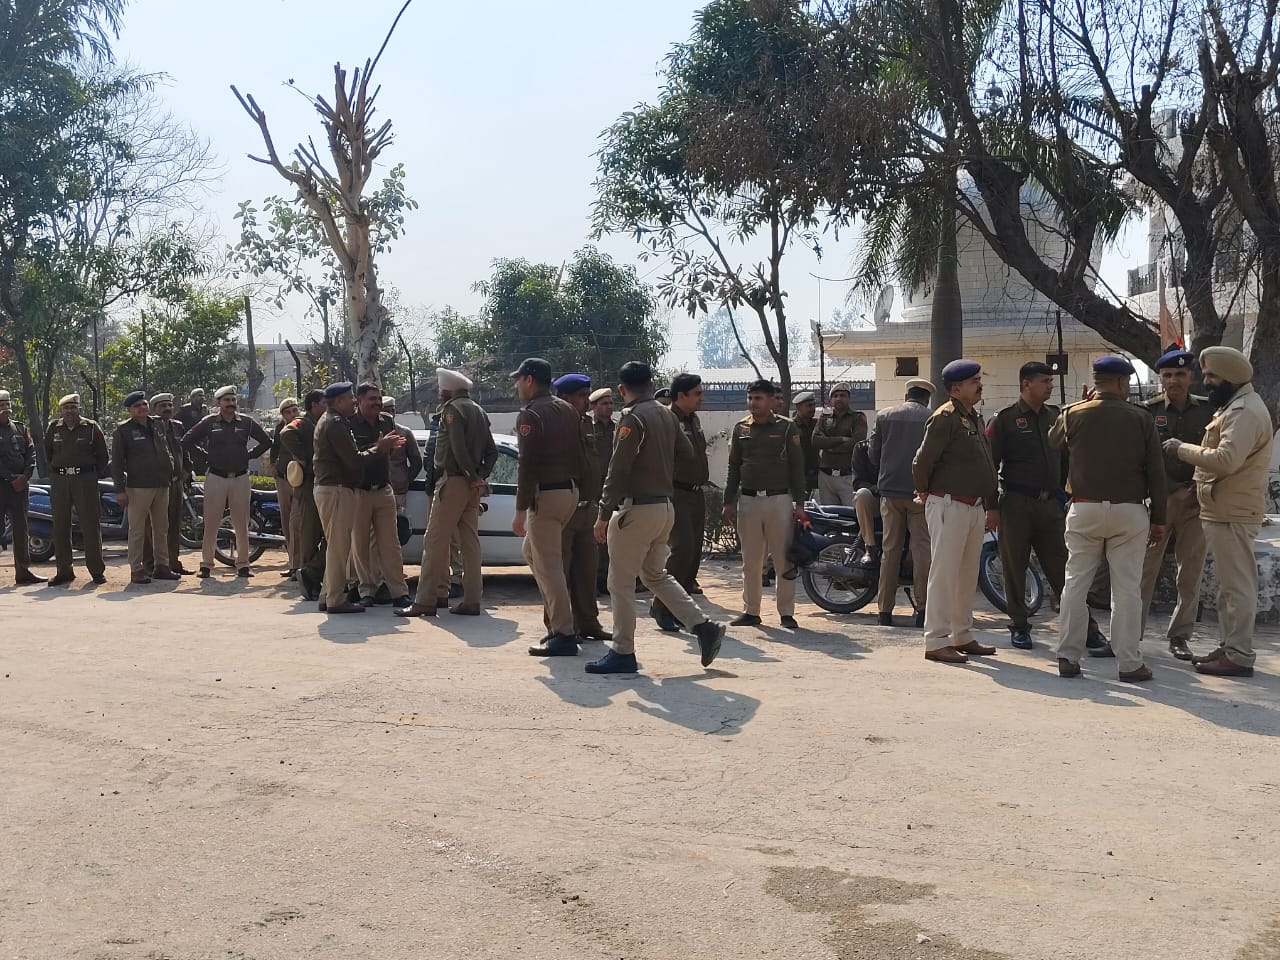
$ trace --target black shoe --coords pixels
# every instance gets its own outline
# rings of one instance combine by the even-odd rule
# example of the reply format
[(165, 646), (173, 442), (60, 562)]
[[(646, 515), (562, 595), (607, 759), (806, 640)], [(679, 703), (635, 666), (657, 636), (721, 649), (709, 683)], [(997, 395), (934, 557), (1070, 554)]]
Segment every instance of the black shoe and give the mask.
[(198, 571), (197, 576), (200, 579), (206, 579), (210, 577), (211, 571), (209, 567), (201, 566)]
[(780, 624), (783, 628), (795, 630), (799, 630), (799, 626), (794, 616), (783, 616), (780, 621)]
[(539, 644), (529, 647), (528, 651), (531, 656), (542, 657), (577, 656), (579, 651), (577, 637), (570, 635), (555, 634), (544, 638)]
[[(694, 633), (698, 638), (701, 655), (701, 665), (707, 667), (715, 660), (719, 653), (726, 630), (725, 625), (708, 620), (694, 627)], [(634, 657), (630, 658), (634, 665)]]
[(700, 586), (695, 584), (688, 592), (690, 596), (703, 595), (704, 591)]
[(894, 622), (892, 612), (879, 612), (877, 618), (877, 622), (879, 626), (891, 627), (894, 626)]
[(1019, 649), (1033, 649), (1033, 644), (1032, 639), (1029, 631), (1025, 629), (1017, 629), (1011, 628), (1010, 633), (1011, 634), (1010, 641), (1012, 647)]
[(320, 584), (312, 579), (312, 576), (305, 570), (298, 571), (298, 582), (300, 583), (302, 591), (302, 598), (307, 601), (315, 601), (319, 599)]
[(358, 586), (352, 586), (347, 589), (347, 602), (355, 604), (359, 604), (361, 599)]
[(1091, 624), (1086, 640), (1086, 648), (1089, 656), (1096, 658), (1114, 658), (1115, 654), (1107, 639), (1096, 624)]
[(99, 585), (105, 584), (107, 581), (105, 574), (96, 574), (91, 577), (93, 583)]
[(321, 599), (318, 603), (318, 612), (327, 612), (327, 602)]
[(613, 638), (613, 634), (609, 631), (601, 629), (594, 629), (596, 630), (584, 631), (579, 632), (580, 641), (586, 641), (611, 642)]
[(464, 592), (462, 585), (460, 584), (451, 583), (447, 595), (448, 599), (457, 599), (462, 597)]
[(922, 630), (924, 626), (925, 614), (923, 610), (916, 611), (913, 621), (914, 627)]
[(184, 576), (189, 576), (193, 574), (191, 570), (186, 568), (180, 564), (174, 564), (169, 568), (174, 572)]
[(732, 626), (753, 626), (761, 624), (761, 617), (744, 612), (729, 622)]
[(376, 605), (388, 605), (392, 603), (392, 598), (390, 594), (389, 589), (385, 583), (380, 585), (374, 593), (373, 600)]
[(366, 608), (371, 608), (375, 602), (374, 597), (370, 596), (361, 596), (357, 602), (362, 607)]
[(287, 579), (292, 579), (296, 572), (293, 568), (280, 572), (280, 577)]
[(597, 596), (608, 596), (609, 593), (606, 581), (597, 581), (596, 588)]
[(73, 571), (70, 573), (58, 573), (48, 581), (48, 586), (52, 587), (67, 584), (75, 580), (76, 576)]
[(48, 578), (30, 573), (24, 575), (15, 579), (15, 584), (21, 586), (43, 584), (48, 582)]
[(247, 565), (239, 568), (237, 572), (237, 576), (243, 578), (249, 578), (255, 576)]
[(656, 621), (661, 630), (668, 632), (679, 632), (681, 629), (681, 625), (669, 611), (664, 610), (660, 612), (655, 612), (655, 608), (651, 607), (649, 612), (651, 617)]
[(413, 598), (407, 594), (405, 594), (397, 598), (392, 602), (395, 607), (406, 607), (412, 604)]
[(596, 661), (588, 662), (585, 666), (585, 672), (597, 674), (637, 673), (638, 665), (634, 654), (622, 655), (610, 649), (603, 657)]

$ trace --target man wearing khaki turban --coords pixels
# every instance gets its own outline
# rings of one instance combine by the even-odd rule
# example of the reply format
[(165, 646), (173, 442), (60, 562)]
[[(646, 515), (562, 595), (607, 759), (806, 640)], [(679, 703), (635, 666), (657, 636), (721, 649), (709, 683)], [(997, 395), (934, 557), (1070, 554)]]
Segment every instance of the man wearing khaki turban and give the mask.
[(1163, 449), (1195, 467), (1194, 477), (1206, 543), (1214, 559), (1218, 586), (1219, 646), (1210, 655), (1192, 659), (1198, 673), (1231, 677), (1252, 676), (1255, 659), (1253, 640), (1258, 591), (1258, 574), (1253, 546), (1263, 518), (1274, 431), (1268, 407), (1252, 386), (1253, 367), (1244, 354), (1232, 348), (1219, 346), (1205, 349), (1199, 356), (1206, 388), (1217, 411), (1205, 431), (1202, 445), (1169, 439)]

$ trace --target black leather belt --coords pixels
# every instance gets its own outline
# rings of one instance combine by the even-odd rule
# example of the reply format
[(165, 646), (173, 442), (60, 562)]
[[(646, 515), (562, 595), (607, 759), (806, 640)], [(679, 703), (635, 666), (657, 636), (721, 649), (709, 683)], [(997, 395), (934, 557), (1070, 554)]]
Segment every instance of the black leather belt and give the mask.
[(87, 466), (74, 466), (72, 467), (54, 468), (53, 472), (58, 475), (65, 476), (75, 476), (83, 473), (87, 473), (95, 470), (95, 468)]
[(631, 504), (636, 505), (651, 505), (655, 504), (666, 503), (670, 501), (670, 497), (664, 496), (636, 496), (628, 498)]
[(851, 476), (853, 473), (852, 469), (842, 470), (838, 468), (824, 467), (819, 467), (820, 472), (829, 475), (838, 477)]
[(542, 483), (538, 483), (538, 489), (542, 491), (564, 490), (573, 489), (575, 485), (575, 481), (570, 480), (556, 482)]
[(1043, 501), (1055, 498), (1055, 492), (1042, 490), (1037, 489), (1016, 484), (1006, 483), (1003, 486), (1005, 491), (1014, 493), (1034, 499)]
[(224, 478), (231, 479), (240, 477), (245, 475), (249, 472), (247, 469), (236, 472), (229, 472), (220, 470), (213, 468), (209, 468), (207, 472), (210, 474)]
[(703, 489), (701, 485), (697, 485), (685, 483), (678, 481), (673, 481), (673, 488), (689, 492), (701, 493)]
[(789, 495), (790, 491), (786, 489), (741, 489), (740, 494), (744, 496), (755, 497), (764, 496), (773, 497), (771, 496)]

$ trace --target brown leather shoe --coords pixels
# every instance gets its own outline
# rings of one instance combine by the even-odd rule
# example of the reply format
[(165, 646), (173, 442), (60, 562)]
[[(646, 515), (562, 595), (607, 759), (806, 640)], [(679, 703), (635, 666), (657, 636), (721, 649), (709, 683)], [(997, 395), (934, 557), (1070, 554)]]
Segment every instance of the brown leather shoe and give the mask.
[(1127, 672), (1121, 671), (1118, 676), (1122, 682), (1135, 683), (1148, 681), (1153, 679), (1153, 673), (1145, 664), (1136, 670)]
[(1058, 658), (1057, 661), (1059, 676), (1065, 678), (1075, 678), (1081, 676), (1081, 668), (1079, 663), (1065, 658)]
[(347, 614), (364, 613), (367, 609), (357, 604), (346, 600), (341, 603), (333, 606), (329, 606), (326, 611), (329, 614)]
[(157, 567), (153, 575), (153, 579), (158, 580), (174, 581), (182, 579), (179, 574), (166, 567)]
[(451, 614), (463, 616), (477, 616), (481, 615), (481, 608), (477, 605), (473, 606), (469, 605), (461, 604), (448, 609)]
[(1239, 665), (1232, 661), (1224, 653), (1213, 659), (1207, 659), (1194, 664), (1194, 668), (1199, 674), (1224, 677), (1252, 677), (1254, 672), (1253, 667)]
[(952, 648), (962, 653), (977, 656), (989, 656), (996, 655), (997, 651), (995, 647), (982, 644), (976, 640), (970, 640), (964, 644)]
[(949, 647), (945, 647), (935, 650), (925, 650), (925, 658), (929, 661), (952, 664), (961, 664), (969, 662), (967, 656), (957, 648)]
[(1225, 648), (1221, 646), (1217, 646), (1213, 651), (1206, 655), (1202, 656), (1193, 656), (1191, 662), (1195, 665), (1211, 662), (1225, 657)]
[(1179, 638), (1174, 638), (1169, 640), (1169, 652), (1177, 659), (1183, 661), (1189, 661), (1193, 660), (1193, 655), (1185, 639)]
[(406, 607), (399, 607), (394, 609), (394, 614), (403, 617), (437, 617), (437, 607), (433, 605), (423, 605), (415, 602)]
[(130, 582), (136, 584), (147, 584), (152, 582), (152, 578), (141, 573), (138, 573), (131, 575)]

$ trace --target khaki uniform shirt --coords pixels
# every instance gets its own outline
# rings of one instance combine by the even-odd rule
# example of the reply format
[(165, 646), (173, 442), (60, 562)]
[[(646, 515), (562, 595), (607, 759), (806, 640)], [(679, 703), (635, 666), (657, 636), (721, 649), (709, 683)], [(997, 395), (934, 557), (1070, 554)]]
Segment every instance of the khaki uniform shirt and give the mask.
[(1040, 494), (1055, 494), (1062, 488), (1063, 454), (1049, 443), (1049, 434), (1060, 413), (1059, 407), (1045, 403), (1038, 412), (1021, 399), (1017, 403), (1000, 411), (989, 424), (986, 431), (993, 459), (1005, 492), (1014, 492), (1034, 497)]
[(106, 438), (101, 428), (95, 421), (82, 418), (75, 428), (69, 428), (60, 417), (50, 423), (45, 433), (44, 442), (50, 469), (54, 471), (65, 468), (89, 468), (99, 479), (110, 476), (109, 453)]
[(957, 400), (950, 400), (936, 409), (925, 425), (924, 436), (912, 464), (912, 478), (917, 492), (946, 494), (981, 499), (988, 509), (995, 509), (997, 502), (997, 475), (982, 417), (973, 409), (965, 409)]
[[(1152, 414), (1160, 442), (1174, 438), (1190, 444), (1201, 444), (1208, 424), (1215, 414), (1212, 405), (1206, 398), (1193, 395), (1188, 396), (1184, 409), (1180, 410), (1170, 403), (1162, 392), (1143, 404)], [(1180, 459), (1177, 455), (1165, 453), (1164, 458), (1166, 477), (1170, 491), (1191, 484), (1195, 469), (1193, 465)]]
[(532, 398), (518, 414), (516, 425), (519, 453), (516, 510), (526, 510), (533, 507), (539, 485), (579, 482), (584, 468), (585, 446), (580, 415), (569, 403), (546, 392)]
[(373, 423), (367, 420), (358, 412), (350, 418), (351, 431), (359, 451), (364, 455), (362, 477), (359, 487), (367, 490), (380, 489), (390, 485), (390, 461), (389, 454), (381, 454), (372, 449), (383, 436), (395, 432), (396, 428), (393, 418), (386, 414), (380, 414)]
[(328, 410), (320, 419), (315, 427), (313, 460), (314, 470), (314, 483), (318, 485), (338, 485), (353, 488), (360, 486), (364, 478), (364, 463), (374, 451), (369, 450), (362, 453), (357, 446), (350, 422), (333, 410)]
[(497, 449), (493, 440), (490, 420), (484, 410), (465, 392), (459, 392), (443, 405), (439, 425), (440, 437), (434, 452), (436, 475), (463, 476), (471, 481), (487, 479), (497, 461)]
[(314, 480), (314, 467), (313, 463), (315, 422), (308, 414), (295, 419), (281, 429), (279, 436), (280, 447), (290, 459), (298, 461), (302, 467), (304, 479), (303, 486), (311, 485)]
[(795, 504), (800, 505), (805, 502), (804, 464), (799, 431), (794, 422), (786, 418), (774, 416), (758, 423), (749, 415), (731, 428), (728, 471), (724, 499), (725, 505), (736, 505), (742, 489), (787, 492)]
[(616, 424), (612, 419), (602, 422), (590, 414), (594, 443), (600, 463), (602, 475), (607, 474), (612, 453), (616, 428)]
[[(229, 420), (218, 411), (204, 418), (182, 436), (182, 443), (187, 450), (202, 446), (207, 452), (207, 470), (233, 475), (248, 471), (248, 463), (270, 450), (272, 442), (262, 426), (250, 417), (239, 413)], [(251, 440), (257, 442), (251, 451), (248, 446)]]
[(692, 445), (670, 412), (650, 396), (640, 398), (624, 410), (617, 426), (615, 444), (601, 500), (599, 519), (605, 521), (620, 507), (624, 499), (667, 498), (672, 497), (674, 464), (680, 459), (693, 457)]
[(689, 441), (693, 455), (689, 457), (678, 457), (674, 465), (673, 482), (688, 487), (700, 487), (709, 481), (709, 464), (707, 454), (707, 441), (697, 413), (685, 415), (674, 403), (669, 409), (676, 419), (679, 429)]
[(25, 425), (15, 420), (11, 420), (6, 424), (0, 422), (0, 479), (8, 480), (21, 475), (29, 480), (33, 474), (35, 462), (35, 448)]
[(1139, 503), (1150, 498), (1151, 523), (1164, 525), (1167, 514), (1167, 487), (1161, 449), (1151, 414), (1143, 407), (1114, 396), (1104, 395), (1065, 407), (1050, 432), (1050, 441), (1057, 448), (1065, 448), (1069, 454), (1068, 493), (1080, 500)]
[(857, 442), (867, 438), (868, 428), (865, 413), (847, 409), (843, 414), (825, 413), (818, 418), (812, 436), (812, 446), (819, 454), (819, 470), (839, 470), (843, 475), (852, 471), (851, 463), (854, 446)]
[(171, 485), (174, 470), (171, 450), (168, 441), (168, 431), (158, 417), (148, 416), (141, 424), (131, 418), (120, 423), (113, 432), (111, 460), (114, 489), (123, 493), (128, 488), (167, 488)]
[(404, 440), (403, 445), (389, 452), (389, 479), (393, 492), (398, 496), (407, 495), (412, 482), (422, 472), (424, 461), (423, 455), (411, 430), (397, 423), (393, 431)]
[(1274, 431), (1268, 407), (1250, 382), (1239, 388), (1230, 400), (1216, 412), (1206, 429), (1202, 445), (1184, 443), (1178, 450), (1178, 459), (1193, 465), (1202, 519), (1221, 523), (1261, 523), (1268, 481)]

